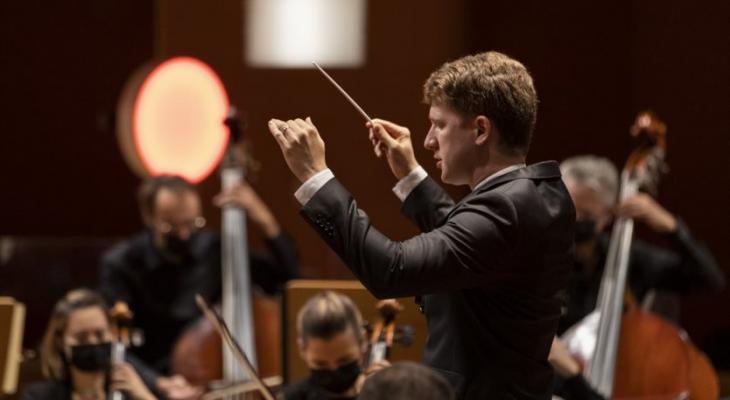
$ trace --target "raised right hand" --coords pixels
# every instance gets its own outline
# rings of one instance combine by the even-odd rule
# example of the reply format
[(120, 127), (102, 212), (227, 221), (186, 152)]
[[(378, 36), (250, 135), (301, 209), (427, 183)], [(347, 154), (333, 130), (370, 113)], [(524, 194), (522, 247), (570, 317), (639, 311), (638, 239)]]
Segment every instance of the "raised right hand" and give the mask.
[(371, 131), (371, 140), (385, 155), (391, 170), (395, 177), (399, 180), (403, 178), (418, 167), (419, 165), (415, 158), (409, 129), (381, 119), (373, 119), (371, 124), (369, 121), (366, 125)]

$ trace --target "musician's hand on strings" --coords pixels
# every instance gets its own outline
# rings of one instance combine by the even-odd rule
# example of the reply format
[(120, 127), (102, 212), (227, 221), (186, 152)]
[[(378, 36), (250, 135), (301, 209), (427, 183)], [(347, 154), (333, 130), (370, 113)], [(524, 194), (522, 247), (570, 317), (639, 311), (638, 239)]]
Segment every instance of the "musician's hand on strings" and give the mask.
[(675, 217), (658, 203), (653, 197), (644, 193), (638, 193), (626, 199), (616, 207), (616, 214), (622, 217), (631, 218), (642, 221), (655, 231), (661, 233), (671, 233), (676, 231), (677, 227), (677, 222)]
[(304, 182), (319, 172), (327, 168), (325, 160), (325, 145), (316, 128), (309, 117), (305, 120), (300, 119), (284, 121), (276, 119), (271, 119), (268, 124), (268, 128), (280, 146), (286, 162), (293, 174), (302, 182)]
[(200, 398), (204, 391), (203, 387), (191, 385), (185, 378), (180, 375), (176, 375), (168, 377), (159, 377), (156, 384), (158, 389), (170, 400), (191, 400)]
[(258, 226), (267, 237), (272, 238), (278, 235), (281, 231), (279, 224), (269, 208), (248, 183), (245, 182), (235, 185), (223, 191), (214, 197), (214, 204), (220, 207), (227, 205), (232, 205), (243, 208), (247, 212), (247, 216)]
[(156, 400), (156, 397), (151, 393), (137, 373), (131, 365), (125, 362), (120, 362), (113, 366), (111, 374), (111, 389), (125, 392), (129, 398), (136, 400)]
[(366, 125), (370, 129), (372, 142), (375, 146), (379, 146), (380, 150), (385, 154), (391, 170), (395, 177), (400, 180), (416, 169), (419, 165), (415, 158), (410, 132), (408, 128), (400, 126), (388, 121), (379, 119), (373, 119), (371, 124), (369, 121)]

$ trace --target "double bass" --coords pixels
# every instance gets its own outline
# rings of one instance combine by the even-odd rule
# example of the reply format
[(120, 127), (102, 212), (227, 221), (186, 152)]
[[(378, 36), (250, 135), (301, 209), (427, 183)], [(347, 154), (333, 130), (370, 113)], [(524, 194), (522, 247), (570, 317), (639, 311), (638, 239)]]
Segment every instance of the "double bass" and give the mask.
[[(246, 215), (243, 209), (227, 204), (222, 211), (222, 230), (221, 234), (222, 256), (222, 315), (233, 336), (245, 352), (252, 365), (258, 366), (257, 347), (266, 347), (266, 361), (278, 362), (279, 334), (278, 320), (270, 318), (279, 314), (279, 307), (277, 301), (256, 296), (252, 290), (246, 232)], [(183, 333), (174, 348), (172, 359), (173, 372), (183, 376), (193, 385), (206, 385), (220, 380), (229, 384), (250, 379), (240, 367), (230, 350), (224, 346), (215, 328), (205, 318), (201, 318), (193, 326)], [(245, 175), (245, 161), (235, 147), (242, 137), (242, 126), (233, 107), (224, 122), (230, 132), (229, 143), (220, 167), (221, 185), (224, 190), (243, 182)], [(268, 362), (259, 372), (266, 375), (276, 372), (274, 363)], [(255, 335), (257, 327), (268, 334)]]
[[(614, 223), (595, 310), (561, 336), (568, 349), (584, 367), (583, 374), (587, 382), (604, 397), (614, 399), (718, 399), (718, 378), (708, 360), (691, 342), (685, 332), (661, 318), (639, 307), (626, 287), (630, 250), (634, 229), (634, 220), (620, 216)], [(649, 111), (639, 113), (630, 132), (639, 145), (628, 159), (621, 175), (619, 202), (643, 190), (655, 194), (660, 173), (665, 169), (664, 158), (666, 150), (666, 125)]]

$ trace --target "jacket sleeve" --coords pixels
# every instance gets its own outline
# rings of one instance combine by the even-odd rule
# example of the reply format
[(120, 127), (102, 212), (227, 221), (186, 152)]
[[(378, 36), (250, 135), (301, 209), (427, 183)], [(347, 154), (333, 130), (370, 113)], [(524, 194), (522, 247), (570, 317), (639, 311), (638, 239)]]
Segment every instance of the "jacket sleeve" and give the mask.
[(156, 385), (157, 379), (162, 376), (143, 361), (130, 352), (126, 352), (125, 359), (134, 369), (147, 387), (157, 398), (164, 398), (163, 394), (158, 389)]
[(677, 232), (672, 235), (673, 251), (663, 249), (643, 243), (637, 242), (632, 250), (632, 268), (636, 268), (640, 278), (648, 288), (667, 289), (682, 293), (693, 293), (705, 291), (717, 292), (724, 287), (725, 279), (710, 251), (701, 243), (694, 239), (683, 221), (678, 220)]
[(439, 226), (454, 206), (454, 202), (444, 189), (430, 177), (425, 177), (413, 190), (406, 198), (402, 207), (402, 211), (413, 223), (417, 225), (422, 232), (428, 232)]
[(128, 278), (125, 273), (126, 265), (119, 253), (114, 251), (106, 253), (102, 256), (100, 266), (100, 286), (99, 290), (102, 296), (110, 307), (117, 301), (123, 301), (127, 303), (132, 307), (132, 303), (133, 297), (128, 282)]
[(301, 214), (339, 256), (348, 267), (375, 296), (381, 298), (420, 295), (438, 291), (473, 287), (479, 285), (488, 274), (505, 263), (512, 251), (511, 243), (515, 242), (517, 219), (514, 207), (504, 196), (497, 194), (479, 196), (472, 202), (459, 207), (442, 226), (404, 241), (392, 241), (372, 226), (367, 215), (357, 207), (356, 201), (336, 179), (332, 179), (302, 208)]
[(250, 260), (251, 272), (253, 282), (262, 288), (269, 294), (273, 294), (280, 288), (282, 284), (292, 279), (298, 278), (300, 273), (300, 267), (297, 252), (294, 244), (287, 234), (282, 233), (275, 237), (266, 239), (266, 244), (269, 250), (269, 254), (265, 254), (250, 253)]

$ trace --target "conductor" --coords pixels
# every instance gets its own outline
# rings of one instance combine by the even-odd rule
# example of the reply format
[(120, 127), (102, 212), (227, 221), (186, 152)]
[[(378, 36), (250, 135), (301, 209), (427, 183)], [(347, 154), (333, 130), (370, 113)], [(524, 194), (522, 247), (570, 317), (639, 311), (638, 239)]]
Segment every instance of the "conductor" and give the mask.
[(409, 129), (378, 118), (368, 123), (374, 143), (384, 155), (397, 181), (393, 191), (403, 202), (403, 212), (423, 233), (404, 241), (393, 241), (372, 226), (369, 218), (326, 165), (324, 142), (311, 119), (271, 120), (268, 126), (293, 174), (304, 184), (294, 194), (302, 205), (301, 214), (372, 293), (380, 298), (417, 296), (426, 316), (429, 334), (424, 357), (425, 363), (443, 375), (456, 390), (458, 398), (543, 399), (551, 398), (552, 370), (546, 359), (558, 325), (563, 295), (573, 260), (575, 211), (555, 161), (524, 165), (537, 113), (537, 97), (530, 74), (520, 62), (498, 52), (484, 52), (443, 64), (424, 83), (424, 102), (429, 105), (430, 127), (423, 145), (432, 152), (444, 183), (470, 186), (471, 192), (456, 204), (415, 160)]

